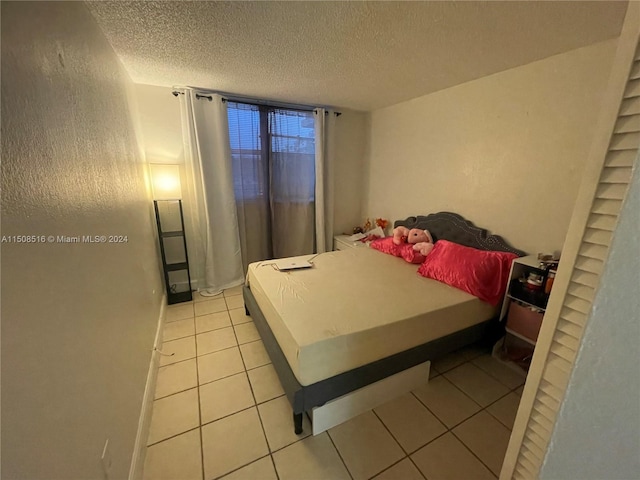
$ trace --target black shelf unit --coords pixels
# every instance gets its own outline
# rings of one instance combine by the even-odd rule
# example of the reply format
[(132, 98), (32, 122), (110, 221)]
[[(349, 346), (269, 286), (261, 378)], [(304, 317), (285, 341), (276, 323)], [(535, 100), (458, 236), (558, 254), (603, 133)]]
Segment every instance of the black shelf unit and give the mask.
[[(191, 283), (188, 259), (182, 204), (181, 200), (154, 200), (154, 206), (158, 232), (168, 304), (170, 305), (178, 303), (192, 301)], [(163, 230), (163, 224), (167, 224), (167, 230)]]

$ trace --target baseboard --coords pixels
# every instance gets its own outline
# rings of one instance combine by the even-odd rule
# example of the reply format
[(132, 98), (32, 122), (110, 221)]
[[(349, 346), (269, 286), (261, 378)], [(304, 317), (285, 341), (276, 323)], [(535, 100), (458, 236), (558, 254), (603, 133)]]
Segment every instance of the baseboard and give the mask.
[(142, 474), (146, 452), (146, 441), (150, 425), (154, 397), (159, 363), (159, 356), (156, 352), (161, 346), (163, 339), (163, 329), (166, 317), (167, 297), (166, 292), (162, 298), (155, 339), (152, 352), (142, 404), (130, 470), (128, 480), (138, 480), (142, 478)]

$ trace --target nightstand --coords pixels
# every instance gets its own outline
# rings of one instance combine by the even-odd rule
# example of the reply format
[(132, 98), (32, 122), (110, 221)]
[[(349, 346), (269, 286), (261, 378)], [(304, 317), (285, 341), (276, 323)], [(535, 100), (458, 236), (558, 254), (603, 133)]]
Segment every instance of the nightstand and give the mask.
[[(534, 350), (543, 319), (550, 293), (544, 293), (544, 282), (537, 290), (529, 290), (522, 280), (530, 274), (540, 275), (546, 280), (547, 272), (542, 268), (536, 255), (530, 255), (513, 260), (500, 316), (502, 322), (505, 327), (505, 336), (494, 347), (494, 357), (512, 364), (518, 363), (520, 371), (526, 371)], [(518, 361), (513, 360), (514, 356), (525, 357)]]
[(367, 247), (367, 243), (359, 241), (350, 241), (349, 239), (350, 235), (338, 235), (334, 237), (334, 244), (333, 246), (334, 250), (344, 250), (352, 248)]

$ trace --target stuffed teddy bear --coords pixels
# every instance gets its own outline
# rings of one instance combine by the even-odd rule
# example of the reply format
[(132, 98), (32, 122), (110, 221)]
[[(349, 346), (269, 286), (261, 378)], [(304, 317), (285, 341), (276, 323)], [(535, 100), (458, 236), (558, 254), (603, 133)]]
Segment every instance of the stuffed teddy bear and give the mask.
[(413, 229), (409, 229), (403, 226), (398, 226), (393, 231), (393, 242), (397, 245), (406, 242), (413, 245), (413, 250), (418, 252), (425, 257), (433, 248), (433, 238), (428, 230)]

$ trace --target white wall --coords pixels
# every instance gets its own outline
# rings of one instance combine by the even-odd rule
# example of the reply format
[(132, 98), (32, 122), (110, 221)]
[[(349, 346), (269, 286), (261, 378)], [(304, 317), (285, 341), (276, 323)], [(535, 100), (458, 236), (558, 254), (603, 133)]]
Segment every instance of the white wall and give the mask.
[(516, 247), (532, 253), (560, 249), (563, 244), (581, 176), (581, 167), (589, 152), (591, 136), (596, 124), (602, 92), (605, 87), (616, 45), (614, 40), (568, 52), (373, 112), (371, 132), (371, 149), (364, 214), (394, 219), (440, 211), (457, 212), (480, 226), (505, 237)]
[(149, 197), (145, 183), (145, 169), (129, 99), (133, 85), (83, 2), (2, 2), (2, 235), (68, 235), (127, 235), (127, 243), (70, 243), (2, 244), (2, 476), (13, 479), (103, 479), (100, 458), (105, 441), (109, 439), (112, 460), (111, 479), (128, 477), (160, 307), (162, 288)]
[(640, 297), (637, 292), (640, 281), (640, 257), (638, 253), (640, 238), (640, 169), (637, 159), (631, 185), (614, 234), (609, 254), (566, 393), (540, 475), (541, 479), (575, 478), (588, 479), (636, 479), (640, 470), (640, 376), (638, 372), (640, 355)]
[[(362, 223), (361, 201), (364, 184), (363, 172), (366, 159), (366, 150), (368, 142), (368, 113), (339, 109), (343, 114), (337, 119), (335, 171), (335, 205), (334, 228), (337, 233), (351, 231), (354, 226)], [(183, 163), (182, 135), (180, 119), (179, 100), (171, 94), (171, 88), (137, 84), (135, 88), (138, 101), (145, 148), (148, 161), (154, 163)]]

